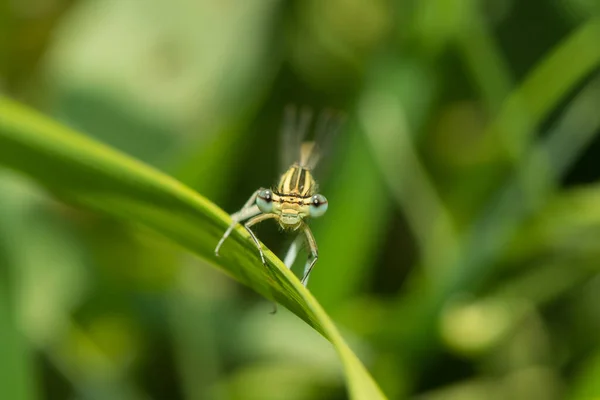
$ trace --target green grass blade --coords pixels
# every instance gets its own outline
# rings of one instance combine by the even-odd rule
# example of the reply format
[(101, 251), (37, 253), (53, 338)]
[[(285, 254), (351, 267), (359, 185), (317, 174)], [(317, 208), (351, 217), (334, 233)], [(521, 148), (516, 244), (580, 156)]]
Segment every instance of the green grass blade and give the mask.
[(331, 320), (311, 294), (304, 289), (296, 277), (270, 251), (265, 250), (268, 266), (262, 266), (255, 247), (241, 227), (235, 231), (222, 248), (220, 259), (214, 255), (214, 247), (230, 221), (226, 213), (195, 192), (169, 177), (139, 162), (91, 140), (49, 119), (7, 99), (0, 99), (0, 165), (25, 173), (65, 199), (112, 216), (151, 228), (212, 263), (236, 279), (266, 297), (277, 300), (318, 331), (333, 344), (343, 364), (347, 379), (350, 396), (355, 399), (381, 399), (385, 397), (357, 357), (350, 349)]
[[(385, 193), (385, 185), (378, 175), (377, 165), (368, 152), (364, 151), (365, 140), (353, 125), (347, 132), (349, 142), (341, 165), (335, 179), (327, 189), (327, 195), (331, 204), (337, 204), (328, 211), (327, 219), (336, 223), (318, 223), (314, 225), (315, 236), (319, 238), (319, 246), (327, 250), (319, 258), (318, 273), (311, 275), (311, 290), (315, 293), (326, 310), (332, 313), (339, 307), (355, 297), (371, 279), (373, 260), (379, 256), (379, 249), (389, 216), (390, 202)], [(340, 241), (340, 232), (360, 232), (360, 234), (348, 235)], [(343, 272), (339, 269), (340, 264), (344, 266)]]
[(593, 73), (600, 63), (600, 47), (597, 43), (600, 32), (600, 17), (595, 17), (590, 19), (554, 48), (550, 53), (529, 75), (519, 88), (510, 95), (489, 129), (491, 135), (498, 137), (500, 142), (504, 145), (510, 160), (521, 161), (535, 140), (536, 126), (545, 119), (550, 111), (587, 76)]
[(598, 398), (600, 395), (600, 381), (598, 377), (600, 373), (600, 350), (593, 353), (584, 364), (583, 368), (579, 371), (575, 378), (575, 382), (572, 388), (569, 389), (570, 393), (565, 398), (569, 400), (581, 400)]
[(23, 334), (17, 325), (17, 317), (13, 309), (15, 307), (11, 303), (11, 297), (4, 282), (0, 282), (0, 351), (2, 351), (3, 357), (2, 363), (0, 363), (0, 387), (2, 387), (3, 396), (11, 399), (20, 400), (31, 400), (39, 398), (36, 379), (33, 366), (33, 354)]

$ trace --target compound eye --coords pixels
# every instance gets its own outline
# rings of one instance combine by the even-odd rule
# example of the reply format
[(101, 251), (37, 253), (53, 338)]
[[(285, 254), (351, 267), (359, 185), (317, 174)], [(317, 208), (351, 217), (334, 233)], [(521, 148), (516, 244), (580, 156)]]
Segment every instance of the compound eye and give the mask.
[(328, 206), (328, 202), (326, 198), (320, 194), (312, 196), (309, 208), (311, 218), (312, 217), (319, 217), (323, 215), (327, 210)]
[(273, 209), (273, 195), (271, 191), (267, 189), (265, 189), (260, 191), (257, 197), (256, 202), (256, 203), (260, 210), (264, 213), (268, 213), (272, 211)]

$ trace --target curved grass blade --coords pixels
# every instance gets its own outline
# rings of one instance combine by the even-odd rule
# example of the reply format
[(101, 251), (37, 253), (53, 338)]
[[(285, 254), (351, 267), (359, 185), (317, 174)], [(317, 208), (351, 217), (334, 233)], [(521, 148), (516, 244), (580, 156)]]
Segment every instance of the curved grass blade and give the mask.
[[(18, 324), (11, 302), (11, 297), (4, 282), (0, 282), (0, 349), (4, 355), (3, 361), (0, 365), (0, 384), (4, 392), (9, 398), (17, 400), (32, 400), (40, 398), (38, 388), (35, 384), (36, 376), (34, 372), (32, 350), (26, 342), (25, 338)], [(4, 254), (0, 253), (0, 260), (5, 261)]]
[(64, 199), (127, 221), (148, 227), (209, 261), (236, 279), (264, 296), (278, 301), (318, 331), (333, 344), (343, 362), (350, 398), (376, 400), (385, 397), (357, 357), (350, 349), (331, 320), (316, 300), (276, 256), (266, 249), (267, 267), (262, 266), (254, 245), (242, 228), (237, 229), (226, 243), (219, 259), (214, 256), (214, 247), (229, 223), (229, 218), (226, 213), (195, 192), (173, 179), (135, 160), (79, 134), (10, 100), (0, 98), (0, 165), (25, 173)]

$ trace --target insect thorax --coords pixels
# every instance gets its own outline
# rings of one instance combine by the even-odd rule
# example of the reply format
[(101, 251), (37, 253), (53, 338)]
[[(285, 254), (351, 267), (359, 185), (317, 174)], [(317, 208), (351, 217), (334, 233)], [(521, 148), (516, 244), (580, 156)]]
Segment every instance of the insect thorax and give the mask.
[(279, 195), (288, 196), (309, 197), (316, 193), (317, 187), (316, 183), (309, 169), (304, 168), (295, 163), (294, 165), (287, 170), (281, 177), (278, 185), (276, 191)]

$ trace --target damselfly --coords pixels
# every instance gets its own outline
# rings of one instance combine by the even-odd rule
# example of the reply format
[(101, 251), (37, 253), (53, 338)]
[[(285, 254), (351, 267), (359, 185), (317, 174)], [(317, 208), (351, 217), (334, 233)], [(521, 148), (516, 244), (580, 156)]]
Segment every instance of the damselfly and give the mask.
[(318, 187), (312, 173), (319, 159), (325, 144), (330, 143), (332, 138), (341, 126), (342, 118), (335, 116), (330, 112), (323, 113), (316, 123), (313, 141), (304, 141), (311, 125), (312, 115), (310, 111), (304, 109), (298, 117), (295, 107), (287, 107), (281, 137), (282, 157), (288, 169), (281, 177), (278, 184), (272, 189), (260, 188), (252, 194), (241, 210), (231, 215), (232, 222), (215, 248), (215, 254), (219, 256), (219, 250), (236, 225), (241, 222), (250, 235), (258, 250), (263, 264), (266, 264), (260, 242), (251, 227), (268, 219), (275, 219), (284, 230), (298, 233), (285, 258), (285, 263), (288, 268), (292, 266), (301, 242), (305, 239), (310, 251), (301, 282), (306, 287), (311, 272), (318, 258), (318, 249), (316, 241), (307, 223), (307, 218), (316, 218), (324, 215), (328, 207), (328, 200), (321, 194), (317, 193)]

